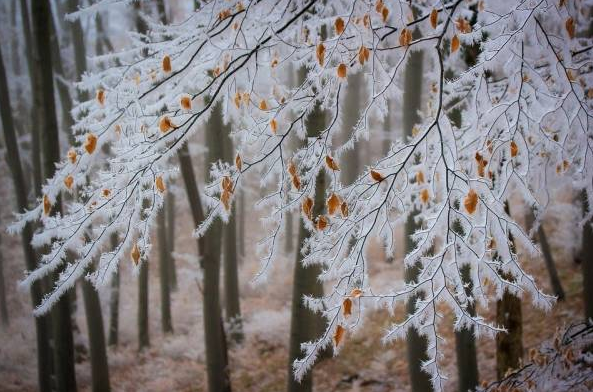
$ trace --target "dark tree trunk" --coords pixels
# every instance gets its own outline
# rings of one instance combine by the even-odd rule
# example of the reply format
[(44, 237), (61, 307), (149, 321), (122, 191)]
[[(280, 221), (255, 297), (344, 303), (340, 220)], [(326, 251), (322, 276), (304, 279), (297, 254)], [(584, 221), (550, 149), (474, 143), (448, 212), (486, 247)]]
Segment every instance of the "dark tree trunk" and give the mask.
[(167, 225), (167, 247), (169, 252), (168, 256), (169, 278), (171, 291), (177, 291), (177, 277), (176, 262), (173, 253), (175, 249), (175, 216), (176, 212), (175, 195), (172, 191), (167, 196), (166, 203)]
[[(421, 107), (423, 71), (423, 51), (410, 53), (410, 58), (405, 68), (402, 122), (403, 132), (405, 136), (410, 136), (414, 125), (420, 122), (418, 112)], [(407, 344), (408, 362), (412, 392), (421, 392), (433, 390), (429, 374), (425, 372), (421, 369), (421, 363), (427, 359), (427, 339), (419, 334), (415, 329), (410, 329), (407, 335)], [(415, 211), (409, 217), (406, 223), (405, 235), (406, 237), (406, 245), (405, 249), (406, 253), (414, 249), (415, 245), (411, 238), (411, 236), (417, 228), (414, 221)], [(406, 282), (411, 282), (416, 280), (419, 273), (418, 265), (406, 269), (405, 274), (405, 278)], [(409, 313), (414, 311), (417, 298), (411, 298), (407, 305)], [(413, 34), (417, 35), (417, 31)]]
[[(292, 363), (302, 355), (301, 344), (314, 339), (318, 337), (324, 328), (323, 317), (319, 314), (315, 313), (306, 307), (303, 301), (304, 296), (323, 297), (323, 287), (318, 278), (321, 272), (321, 265), (304, 266), (302, 262), (302, 255), (300, 251), (309, 235), (303, 221), (299, 220), (298, 249), (297, 249), (293, 275), (293, 284), (288, 366), (287, 388), (288, 392), (311, 392), (313, 387), (313, 369), (309, 370), (300, 382), (294, 379)], [(306, 120), (307, 135), (311, 137), (319, 134), (325, 125), (325, 114), (319, 105), (316, 106)], [(314, 218), (322, 214), (325, 204), (325, 172), (321, 171), (316, 178), (313, 214)], [(304, 79), (304, 69), (299, 70), (301, 80)], [(329, 351), (325, 351), (321, 356), (326, 356)]]
[(149, 300), (148, 285), (149, 269), (148, 260), (141, 260), (140, 264), (138, 280), (138, 313), (137, 317), (138, 329), (138, 350), (141, 351), (150, 346), (149, 329)]
[[(111, 286), (110, 301), (110, 312), (109, 331), (108, 344), (111, 346), (118, 346), (119, 313), (119, 299), (120, 277), (119, 266), (118, 266), (112, 278)], [(117, 234), (112, 234), (111, 241), (112, 247), (115, 248), (117, 246), (118, 240)]]
[[(358, 120), (360, 115), (363, 86), (363, 75), (359, 72), (349, 77), (348, 84), (342, 109), (343, 113), (342, 130), (345, 139), (350, 137)], [(356, 180), (360, 173), (360, 169), (359, 144), (354, 148), (349, 150), (344, 153), (341, 158), (341, 170), (342, 182), (346, 185), (350, 185)]]
[(91, 360), (92, 392), (106, 392), (110, 391), (109, 369), (108, 365), (105, 340), (105, 336), (103, 324), (103, 319), (99, 297), (95, 287), (86, 279), (82, 279), (82, 284), (83, 299), (89, 337), (89, 344)]
[[(220, 263), (218, 254), (218, 263), (214, 250), (217, 244), (210, 241), (211, 236), (205, 236), (198, 239), (198, 249), (204, 276), (203, 301), (204, 337), (205, 343), (208, 380), (208, 387), (210, 392), (220, 391), (225, 392), (231, 392), (231, 387), (226, 344), (222, 323), (219, 294), (219, 275)], [(200, 196), (194, 173), (188, 146), (184, 144), (177, 153), (195, 227), (199, 226), (204, 221), (204, 214), (201, 203)], [(222, 124), (219, 113), (220, 107), (218, 107), (213, 115), (218, 117), (219, 127), (215, 127), (215, 118), (212, 118), (207, 129), (212, 129), (212, 133), (207, 130), (207, 139), (213, 133), (212, 137), (216, 137), (216, 130), (220, 131)], [(218, 253), (220, 250), (220, 240), (218, 240)], [(212, 232), (213, 226), (208, 231)]]
[[(26, 183), (21, 164), (19, 147), (14, 127), (14, 123), (10, 106), (10, 100), (2, 53), (0, 48), (0, 112), (6, 147), (6, 160), (11, 173), (19, 212), (24, 212), (28, 207)], [(50, 321), (49, 316), (40, 316), (35, 318), (35, 325), (37, 345), (37, 360), (38, 384), (40, 392), (49, 392), (52, 388), (51, 378), (52, 370), (52, 352), (50, 346)], [(31, 244), (33, 229), (30, 223), (23, 228), (21, 235), (21, 241), (27, 270), (31, 271), (35, 269), (37, 262), (37, 256)], [(33, 308), (39, 305), (43, 296), (42, 282), (38, 281), (31, 285), (30, 292)]]
[(163, 333), (172, 333), (173, 329), (171, 313), (170, 284), (168, 258), (169, 251), (167, 244), (167, 237), (165, 209), (163, 208), (158, 212), (157, 219), (158, 231), (157, 235), (158, 239), (159, 257), (160, 288), (161, 302), (161, 325)]
[[(508, 331), (505, 333), (500, 333), (496, 336), (497, 360), (497, 376), (500, 380), (509, 369), (515, 369), (519, 368), (523, 354), (522, 333), (522, 318), (521, 299), (505, 290), (502, 299), (497, 301), (497, 306), (496, 321), (498, 325), (503, 327)], [(515, 253), (515, 246), (513, 237), (509, 234), (509, 240), (512, 252)], [(510, 211), (508, 201), (505, 205), (505, 211), (510, 217)], [(513, 281), (513, 276), (503, 275), (506, 280)]]
[[(238, 276), (237, 248), (236, 227), (236, 214), (238, 210), (236, 207), (232, 206), (229, 220), (223, 228), (224, 252), (223, 250), (224, 276), (225, 309), (226, 321), (230, 328), (229, 334), (231, 342), (236, 343), (241, 343), (243, 339), (243, 334)], [(234, 152), (232, 139), (228, 135), (230, 132), (230, 126), (225, 126), (225, 136), (223, 136), (224, 160), (227, 162), (233, 162), (234, 156)]]
[[(585, 317), (588, 319), (593, 319), (593, 230), (592, 226), (593, 222), (590, 221), (585, 223), (583, 228), (582, 247), (580, 256), (581, 260), (583, 279), (583, 287), (584, 303)], [(583, 211), (585, 215), (589, 213), (590, 207), (587, 198), (586, 192), (582, 191), (581, 195)]]
[(1, 241), (0, 243), (0, 317), (3, 327), (8, 327), (9, 323), (9, 315), (7, 306), (6, 291), (5, 287), (4, 266), (4, 262), (3, 255), (1, 251)]
[(245, 257), (246, 253), (245, 252), (245, 223), (246, 219), (245, 198), (245, 190), (241, 189), (239, 195), (239, 217), (238, 215), (239, 221), (239, 252), (241, 256), (241, 261)]
[[(475, 337), (473, 328), (464, 328), (455, 332), (456, 338), (456, 343), (457, 365), (459, 385), (458, 390), (460, 392), (474, 391), (478, 384), (478, 372)], [(468, 264), (461, 268), (462, 281), (466, 284), (465, 291), (466, 296), (472, 297), (471, 268)], [(467, 312), (472, 316), (476, 316), (475, 304), (468, 304)]]
[[(51, 10), (49, 0), (40, 0), (33, 2), (32, 10), (34, 33), (36, 39), (37, 57), (34, 62), (41, 87), (40, 95), (42, 99), (42, 106), (36, 109), (43, 112), (42, 122), (42, 134), (44, 150), (44, 168), (47, 178), (53, 177), (55, 170), (55, 164), (60, 161), (59, 138), (55, 108), (53, 81), (53, 75), (50, 37), (51, 33)], [(57, 301), (52, 310), (52, 328), (54, 336), (54, 362), (56, 374), (57, 386), (58, 391), (76, 391), (76, 383), (74, 363), (74, 350), (70, 309), (70, 300), (67, 294)], [(61, 201), (58, 200), (54, 208), (54, 212), (61, 212)], [(56, 271), (55, 278), (60, 271)]]

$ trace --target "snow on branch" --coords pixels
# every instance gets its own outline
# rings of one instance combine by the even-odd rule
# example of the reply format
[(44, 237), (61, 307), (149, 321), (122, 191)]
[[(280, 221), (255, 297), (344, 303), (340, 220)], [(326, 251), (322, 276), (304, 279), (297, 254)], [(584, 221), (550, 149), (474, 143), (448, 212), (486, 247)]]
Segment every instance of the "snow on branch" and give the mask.
[[(97, 286), (108, 282), (118, 263), (129, 258), (137, 265), (150, 250), (149, 235), (169, 181), (177, 172), (168, 159), (195, 133), (203, 131), (213, 113), (221, 114), (230, 125), (237, 150), (235, 161), (214, 164), (204, 197), (208, 215), (195, 233), (201, 236), (216, 217), (227, 220), (233, 198), (248, 173), (255, 172), (270, 192), (257, 204), (269, 214), (263, 223), (267, 231), (259, 246), (262, 253), (262, 278), (275, 260), (284, 216), (298, 211), (311, 235), (302, 249), (305, 264), (320, 264), (323, 271), (320, 277), (332, 289), (322, 298), (306, 298), (306, 304), (327, 318), (327, 331), (315, 341), (303, 345), (304, 357), (294, 363), (295, 375), (302, 378), (322, 348), (332, 344), (338, 349), (348, 334), (362, 327), (365, 311), (382, 307), (392, 310), (398, 304), (416, 298), (414, 311), (385, 331), (384, 341), (403, 337), (412, 326), (429, 340), (428, 360), (422, 367), (431, 374), (435, 389), (442, 390), (446, 376), (439, 368), (443, 309), (455, 313), (455, 328), (473, 327), (476, 334), (494, 335), (502, 329), (486, 322), (480, 310), (507, 291), (522, 297), (527, 292), (535, 306), (549, 310), (555, 299), (539, 290), (534, 280), (521, 267), (521, 251), (539, 252), (509, 211), (517, 203), (529, 206), (541, 217), (552, 201), (547, 190), (557, 184), (585, 191), (593, 201), (592, 128), (592, 39), (580, 36), (588, 28), (587, 9), (592, 1), (490, 1), (414, 2), (414, 11), (407, 1), (342, 0), (329, 2), (313, 0), (268, 0), (229, 2), (210, 1), (178, 23), (167, 26), (149, 23), (150, 31), (135, 38), (131, 48), (103, 57), (114, 65), (84, 77), (77, 88), (92, 92), (94, 98), (75, 107), (76, 123), (73, 129), (77, 142), (45, 187), (38, 207), (21, 215), (17, 228), (25, 221), (42, 221), (43, 227), (34, 237), (35, 246), (51, 245), (36, 269), (24, 277), (24, 286), (62, 267), (54, 289), (35, 312), (42, 315), (78, 279), (95, 259), (99, 267), (87, 277)], [(424, 52), (423, 103), (420, 122), (395, 140), (387, 154), (361, 172), (354, 182), (342, 184), (336, 173), (348, 165), (342, 156), (376, 133), (375, 124), (386, 116), (388, 100), (401, 100), (404, 70), (412, 52)], [(418, 224), (404, 265), (418, 267), (419, 274), (414, 282), (395, 282), (389, 289), (374, 287), (368, 274), (369, 252), (375, 238), (381, 239), (393, 253), (393, 228), (411, 218)], [(368, 97), (352, 130), (342, 128), (349, 74), (361, 74)], [(315, 179), (320, 172), (329, 174), (323, 215), (314, 216)], [(77, 201), (70, 203), (62, 216), (48, 216), (49, 209), (61, 193), (72, 193)], [(308, 120), (314, 111), (323, 111), (327, 122), (310, 126)], [(480, 53), (470, 67), (463, 57), (471, 46)], [(120, 233), (118, 247), (108, 250), (108, 238), (115, 232)], [(461, 112), (462, 121), (456, 124), (449, 117), (453, 109)], [(469, 265), (471, 282), (466, 282), (460, 272)], [(302, 78), (291, 83), (296, 67)], [(476, 316), (467, 310), (477, 302)]]

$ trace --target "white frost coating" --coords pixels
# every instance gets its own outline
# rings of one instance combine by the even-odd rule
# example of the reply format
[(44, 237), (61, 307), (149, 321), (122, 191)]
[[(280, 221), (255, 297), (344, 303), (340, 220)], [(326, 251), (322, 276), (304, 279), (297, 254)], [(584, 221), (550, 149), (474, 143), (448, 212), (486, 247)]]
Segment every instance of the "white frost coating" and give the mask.
[[(51, 251), (43, 256), (38, 268), (24, 277), (24, 286), (63, 266), (68, 252), (75, 254), (37, 313), (45, 313), (93, 259), (98, 259), (98, 270), (88, 278), (97, 285), (107, 282), (119, 261), (126, 260), (135, 243), (143, 254), (150, 252), (149, 233), (163, 198), (154, 181), (161, 175), (165, 185), (174, 172), (168, 160), (191, 135), (202, 130), (215, 105), (220, 103), (225, 121), (232, 123), (232, 133), (243, 163), (240, 171), (231, 162), (215, 164), (202, 195), (208, 216), (194, 233), (201, 236), (216, 217), (229, 218), (220, 200), (222, 177), (229, 176), (234, 190), (241, 189), (244, 173), (256, 171), (268, 192), (257, 205), (269, 214), (262, 222), (266, 232), (258, 246), (263, 255), (259, 277), (264, 281), (279, 249), (280, 230), (287, 212), (299, 213), (311, 235), (302, 250), (305, 264), (320, 264), (323, 271), (319, 278), (333, 288), (322, 298), (307, 298), (305, 303), (324, 314), (328, 328), (317, 340), (303, 345), (303, 357), (293, 364), (298, 379), (311, 367), (320, 350), (331, 344), (338, 326), (350, 333), (361, 328), (366, 313), (375, 307), (392, 311), (394, 306), (419, 296), (414, 313), (385, 331), (384, 341), (404, 337), (411, 326), (429, 339), (428, 361), (423, 365), (439, 392), (446, 377), (439, 368), (441, 302), (455, 315), (455, 329), (472, 326), (476, 334), (492, 336), (502, 328), (487, 323), (481, 314), (473, 316), (466, 309), (473, 301), (485, 307), (508, 291), (521, 296), (527, 292), (534, 305), (548, 310), (555, 299), (541, 292), (532, 278), (522, 270), (515, 244), (535, 255), (538, 251), (528, 235), (504, 209), (508, 200), (534, 208), (537, 223), (554, 201), (549, 189), (560, 185), (576, 192), (584, 189), (590, 202), (593, 198), (591, 69), (591, 38), (570, 38), (565, 24), (570, 16), (577, 32), (589, 28), (584, 10), (593, 5), (591, 0), (572, 1), (559, 8), (557, 0), (524, 1), (498, 0), (448, 2), (418, 1), (415, 20), (407, 1), (385, 2), (391, 13), (384, 22), (373, 1), (245, 0), (241, 3), (211, 1), (176, 25), (164, 26), (149, 20), (148, 44), (132, 33), (133, 47), (100, 58), (106, 70), (85, 75), (77, 87), (95, 94), (101, 88), (105, 94), (103, 104), (95, 98), (74, 108), (78, 120), (72, 130), (82, 144), (90, 131), (99, 138), (93, 155), (77, 147), (77, 162), (64, 161), (42, 191), (52, 201), (65, 190), (64, 179), (71, 174), (81, 196), (60, 216), (44, 217), (42, 205), (21, 215), (12, 230), (22, 228), (25, 221), (41, 220), (43, 227), (32, 240), (36, 246), (51, 244)], [(341, 154), (377, 134), (372, 125), (387, 114), (387, 100), (401, 99), (403, 74), (411, 52), (422, 49), (430, 66), (423, 76), (426, 101), (412, 137), (394, 141), (388, 153), (346, 185), (330, 174), (326, 193), (335, 193), (348, 205), (349, 215), (327, 216), (328, 227), (318, 231), (301, 209), (302, 202), (314, 195), (316, 174), (328, 170), (324, 158), (331, 155), (342, 168)], [(394, 226), (405, 222), (414, 210), (418, 229), (413, 236), (415, 247), (405, 257), (406, 265), (420, 265), (416, 282), (394, 282), (392, 287), (374, 288), (368, 277), (368, 251), (376, 238), (382, 238), (392, 254)], [(341, 136), (346, 81), (336, 76), (339, 63), (347, 64), (347, 74), (362, 72), (369, 98), (355, 127)], [(456, 34), (463, 45), (474, 43), (482, 48), (475, 65), (465, 67), (462, 49), (450, 54), (449, 43)], [(306, 138), (305, 121), (317, 104), (326, 111), (327, 122), (315, 138)], [(399, 38), (403, 28), (419, 30), (421, 38), (401, 47)], [(356, 288), (363, 292), (353, 300), (353, 314), (345, 318), (341, 303)], [(466, 294), (460, 268), (469, 265), (472, 289)], [(296, 67), (304, 67), (304, 79), (298, 83), (285, 82)], [(473, 19), (478, 9), (471, 33), (457, 27), (460, 18)], [(287, 171), (292, 161), (302, 186), (296, 190)], [(461, 109), (462, 122), (459, 128), (448, 119), (451, 109)], [(175, 129), (159, 132), (159, 120), (168, 115)], [(333, 26), (338, 14), (345, 21), (345, 31), (337, 36)], [(369, 49), (369, 59), (362, 67), (357, 58), (362, 45)], [(117, 248), (108, 250), (107, 242), (113, 232), (121, 233)], [(428, 17), (434, 5), (439, 13), (438, 26), (433, 30)], [(191, 110), (182, 109), (178, 100), (187, 93), (192, 99)], [(89, 14), (117, 0), (103, 0), (88, 8)], [(317, 45), (323, 42), (325, 50), (323, 65), (316, 58)], [(163, 71), (163, 57), (171, 58), (172, 72)], [(465, 201), (475, 191), (475, 209)], [(110, 146), (110, 156), (98, 153), (102, 146)], [(378, 182), (370, 176), (373, 169), (384, 178)], [(277, 120), (277, 132), (272, 131), (271, 119)], [(457, 77), (446, 80), (449, 69)], [(322, 38), (322, 25), (328, 34)]]

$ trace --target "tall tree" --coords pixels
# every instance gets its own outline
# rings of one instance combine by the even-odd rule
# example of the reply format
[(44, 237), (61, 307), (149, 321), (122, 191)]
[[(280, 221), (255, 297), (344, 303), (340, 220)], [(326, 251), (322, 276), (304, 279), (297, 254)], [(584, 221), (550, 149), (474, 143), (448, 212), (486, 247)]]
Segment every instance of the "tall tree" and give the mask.
[[(321, 272), (321, 266), (317, 264), (306, 266), (303, 263), (301, 250), (310, 233), (301, 217), (299, 225), (296, 259), (294, 265), (289, 348), (287, 385), (288, 392), (310, 392), (313, 388), (313, 371), (308, 372), (299, 382), (294, 378), (292, 363), (302, 355), (301, 346), (305, 342), (313, 340), (319, 336), (324, 326), (322, 317), (307, 307), (304, 302), (304, 296), (321, 297), (323, 293), (323, 287), (318, 278)], [(326, 121), (325, 114), (320, 105), (316, 105), (305, 121), (306, 132), (308, 137), (316, 137), (324, 129)], [(316, 176), (314, 204), (312, 216), (316, 218), (323, 214), (325, 203), (326, 174), (323, 170)], [(301, 81), (305, 79), (306, 69), (299, 69), (299, 77)]]
[(157, 233), (159, 253), (160, 294), (161, 298), (161, 326), (163, 333), (173, 333), (173, 327), (171, 313), (170, 280), (169, 273), (170, 271), (168, 263), (169, 259), (168, 255), (170, 252), (168, 248), (166, 218), (166, 211), (163, 205), (157, 216)]
[[(119, 339), (119, 300), (120, 278), (119, 266), (113, 275), (110, 289), (109, 326), (108, 344), (111, 346), (117, 346)], [(116, 248), (118, 244), (118, 236), (114, 233), (111, 237), (111, 242), (112, 248)]]
[[(419, 112), (421, 108), (423, 83), (423, 66), (424, 56), (422, 51), (411, 52), (404, 73), (404, 90), (402, 106), (402, 126), (405, 137), (410, 137), (414, 126), (420, 122)], [(408, 364), (412, 391), (416, 392), (433, 391), (429, 375), (421, 369), (422, 362), (428, 359), (426, 354), (427, 346), (427, 339), (419, 334), (415, 328), (411, 328), (406, 336)], [(418, 229), (415, 219), (417, 211), (413, 211), (407, 219), (405, 227), (405, 252), (407, 253), (414, 249), (416, 245), (411, 235)], [(406, 282), (416, 282), (420, 269), (419, 265), (406, 268), (404, 278)], [(413, 297), (408, 301), (407, 308), (408, 313), (414, 313), (418, 297)], [(416, 38), (419, 34), (417, 29), (413, 34)]]
[[(5, 286), (4, 267), (4, 259), (3, 254), (1, 250), (1, 241), (0, 242), (0, 319), (3, 327), (7, 327), (9, 324), (9, 315), (7, 305), (6, 290)], [(1, 240), (1, 235), (0, 239)]]
[[(41, 96), (42, 104), (38, 109), (43, 113), (41, 117), (41, 124), (44, 153), (44, 174), (49, 178), (53, 177), (55, 170), (55, 164), (60, 161), (59, 137), (54, 97), (53, 78), (53, 73), (50, 38), (51, 34), (51, 9), (49, 0), (41, 0), (32, 3), (32, 15), (34, 35), (36, 39), (36, 47), (35, 72), (39, 78), (41, 89), (37, 95)], [(72, 333), (72, 324), (69, 297), (61, 297), (52, 310), (52, 325), (54, 337), (54, 362), (58, 391), (76, 391), (76, 385), (74, 358), (74, 347)], [(61, 212), (61, 202), (58, 198), (53, 208), (54, 212)]]
[[(237, 208), (233, 205), (231, 208), (229, 219), (223, 228), (223, 251), (225, 306), (226, 321), (230, 328), (229, 335), (231, 342), (240, 343), (243, 339), (243, 331), (240, 304), (238, 273), (237, 248), (236, 217)], [(227, 162), (233, 162), (234, 158), (233, 142), (230, 136), (223, 137), (224, 160)], [(226, 134), (230, 133), (230, 126), (225, 126)]]
[(177, 275), (176, 262), (173, 253), (175, 250), (175, 226), (176, 204), (176, 197), (174, 192), (169, 192), (166, 197), (166, 212), (167, 238), (168, 260), (169, 271), (168, 273), (170, 281), (171, 289), (173, 291), (177, 290)]
[(138, 350), (141, 351), (150, 346), (149, 327), (149, 292), (148, 288), (149, 282), (149, 261), (144, 259), (140, 261), (138, 280), (138, 308), (137, 315), (138, 337)]
[[(6, 160), (11, 173), (15, 192), (18, 211), (24, 211), (29, 208), (27, 187), (23, 172), (19, 149), (10, 104), (10, 99), (2, 52), (0, 47), (0, 112), (6, 147)], [(50, 346), (50, 318), (46, 314), (35, 318), (35, 329), (36, 335), (38, 386), (41, 392), (51, 392), (52, 354)], [(30, 271), (35, 269), (37, 262), (37, 255), (31, 244), (33, 233), (33, 227), (32, 223), (27, 223), (21, 233), (21, 237), (26, 269)], [(43, 295), (42, 281), (38, 281), (31, 284), (30, 291), (33, 307), (38, 306), (41, 302)]]
[[(583, 225), (582, 244), (580, 255), (582, 268), (583, 282), (584, 308), (586, 319), (593, 319), (593, 226), (593, 221), (589, 220)], [(590, 212), (591, 205), (590, 204), (585, 191), (581, 191), (581, 196), (583, 212), (584, 216), (587, 216)]]

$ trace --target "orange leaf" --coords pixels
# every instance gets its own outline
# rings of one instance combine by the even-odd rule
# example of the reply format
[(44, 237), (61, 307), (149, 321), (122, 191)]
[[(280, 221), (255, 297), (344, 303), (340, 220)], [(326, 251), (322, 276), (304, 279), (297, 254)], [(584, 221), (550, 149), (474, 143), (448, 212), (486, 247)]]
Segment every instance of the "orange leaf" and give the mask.
[(384, 23), (386, 23), (389, 15), (389, 9), (387, 7), (383, 7), (381, 12), (382, 18)]
[(186, 95), (187, 96), (183, 96), (180, 100), (180, 105), (183, 109), (188, 111), (191, 110), (192, 106), (191, 97)]
[(230, 200), (231, 192), (224, 190), (221, 195), (221, 197), (220, 199), (226, 211), (229, 211), (230, 209)]
[(574, 19), (571, 17), (569, 17), (565, 22), (565, 27), (568, 34), (571, 39), (573, 39), (575, 36), (575, 28)]
[(519, 151), (518, 146), (514, 140), (510, 142), (510, 151), (511, 157), (515, 157), (517, 156)]
[(400, 34), (399, 41), (400, 46), (407, 46), (411, 43), (412, 39), (412, 37), (411, 32), (407, 29), (404, 28), (401, 32)]
[(140, 251), (138, 246), (136, 242), (133, 247), (130, 255), (133, 262), (136, 267), (139, 263), (140, 259)]
[(333, 215), (337, 212), (340, 207), (341, 203), (340, 197), (334, 193), (332, 193), (329, 198), (328, 197), (326, 204), (327, 202), (328, 211), (329, 215)]
[(167, 73), (171, 72), (172, 68), (171, 64), (171, 60), (169, 56), (167, 55), (165, 55), (162, 60), (162, 67), (163, 71)]
[(240, 92), (236, 92), (234, 96), (234, 103), (237, 109), (239, 109), (241, 104), (241, 96)]
[(474, 189), (470, 189), (464, 200), (464, 206), (467, 211), (469, 214), (473, 214), (476, 210), (478, 202), (478, 196)]
[(416, 183), (419, 184), (423, 184), (425, 181), (424, 177), (424, 173), (422, 171), (418, 171), (416, 174)]
[(297, 170), (296, 166), (293, 161), (290, 161), (288, 167), (288, 172), (291, 176), (295, 176), (297, 174)]
[(71, 189), (71, 188), (73, 184), (74, 180), (72, 175), (68, 175), (64, 180), (63, 182), (67, 189)]
[(302, 204), (302, 207), (303, 213), (307, 216), (309, 220), (312, 220), (312, 214), (313, 206), (314, 202), (312, 198), (308, 197), (306, 197)]
[(323, 66), (324, 64), (325, 50), (325, 46), (322, 44), (324, 43), (321, 43), (317, 45), (316, 50), (316, 54), (317, 60), (320, 66)]
[(346, 202), (342, 202), (341, 207), (340, 206), (342, 217), (344, 218), (348, 217), (349, 213), (348, 206)]
[(363, 291), (362, 290), (358, 288), (354, 288), (351, 292), (350, 295), (352, 298), (356, 298), (360, 297), (363, 293)]
[(362, 66), (369, 59), (370, 55), (370, 51), (367, 47), (363, 46), (361, 46), (359, 50), (358, 57), (359, 62)]
[(43, 207), (44, 215), (49, 215), (51, 211), (51, 203), (49, 197), (46, 195), (44, 195), (43, 198)]
[(377, 181), (375, 182), (380, 182), (384, 180), (384, 178), (382, 174), (374, 170), (372, 170), (371, 169), (370, 174), (373, 180)]
[(162, 133), (166, 133), (175, 128), (176, 126), (171, 120), (168, 116), (164, 116), (160, 119), (159, 124), (159, 128)]
[(242, 168), (242, 160), (238, 152), (235, 158), (235, 165), (238, 171), (241, 172)]
[(459, 49), (460, 43), (459, 39), (457, 35), (454, 35), (451, 41), (451, 53), (454, 53)]
[(377, 13), (381, 13), (384, 6), (383, 1), (381, 0), (379, 0), (376, 2), (375, 9)]
[(277, 121), (274, 119), (273, 118), (270, 122), (270, 128), (272, 132), (272, 133), (276, 134), (277, 132)]
[(301, 183), (300, 179), (298, 175), (294, 175), (293, 177), (292, 175), (292, 183), (293, 185), (296, 190), (300, 190)]
[(335, 20), (334, 25), (337, 36), (343, 33), (345, 28), (345, 24), (343, 19), (340, 17), (339, 17)]
[(428, 189), (424, 188), (424, 190), (423, 188), (420, 194), (420, 197), (421, 201), (425, 204), (427, 204), (429, 200), (429, 193)]
[(363, 17), (363, 24), (366, 29), (370, 28), (371, 23), (370, 19), (370, 15), (369, 14), (365, 14)]
[(334, 171), (338, 171), (340, 170), (338, 165), (333, 158), (328, 155), (328, 156), (325, 157), (325, 161), (328, 168)]
[(336, 329), (334, 332), (333, 339), (333, 343), (335, 347), (339, 347), (338, 346), (342, 341), (344, 337), (345, 333), (345, 329), (340, 325), (337, 325)]
[(95, 150), (97, 143), (97, 137), (92, 133), (88, 133), (86, 137), (86, 140), (84, 144), (84, 147), (87, 152), (87, 153), (92, 154)]
[(433, 29), (437, 29), (436, 28), (438, 24), (438, 12), (437, 10), (433, 8), (430, 14), (430, 23)]
[(76, 163), (77, 158), (77, 154), (75, 150), (72, 147), (68, 152), (67, 156), (68, 156), (69, 161), (73, 164)]
[(103, 89), (99, 89), (98, 91), (97, 89), (96, 98), (97, 100), (101, 106), (104, 105), (105, 99), (105, 92)]
[(321, 231), (323, 230), (327, 227), (328, 223), (327, 218), (323, 215), (321, 215), (317, 217), (316, 228)]
[(228, 176), (224, 176), (221, 181), (221, 187), (223, 191), (226, 191), (230, 193), (233, 193), (233, 183), (230, 177)]
[(155, 185), (158, 191), (162, 193), (165, 192), (166, 188), (164, 182), (164, 181), (161, 175), (160, 175), (156, 177), (155, 181)]
[(264, 111), (268, 109), (268, 106), (266, 100), (262, 99), (260, 102), (259, 107), (260, 110)]
[(351, 315), (352, 313), (352, 303), (351, 299), (347, 298), (343, 300), (342, 309), (344, 317), (347, 317)]
[(340, 63), (337, 69), (337, 76), (340, 78), (345, 78), (347, 74), (347, 67), (344, 63)]
[(111, 192), (109, 189), (103, 189), (102, 192), (102, 196), (106, 198), (108, 198), (110, 196)]

